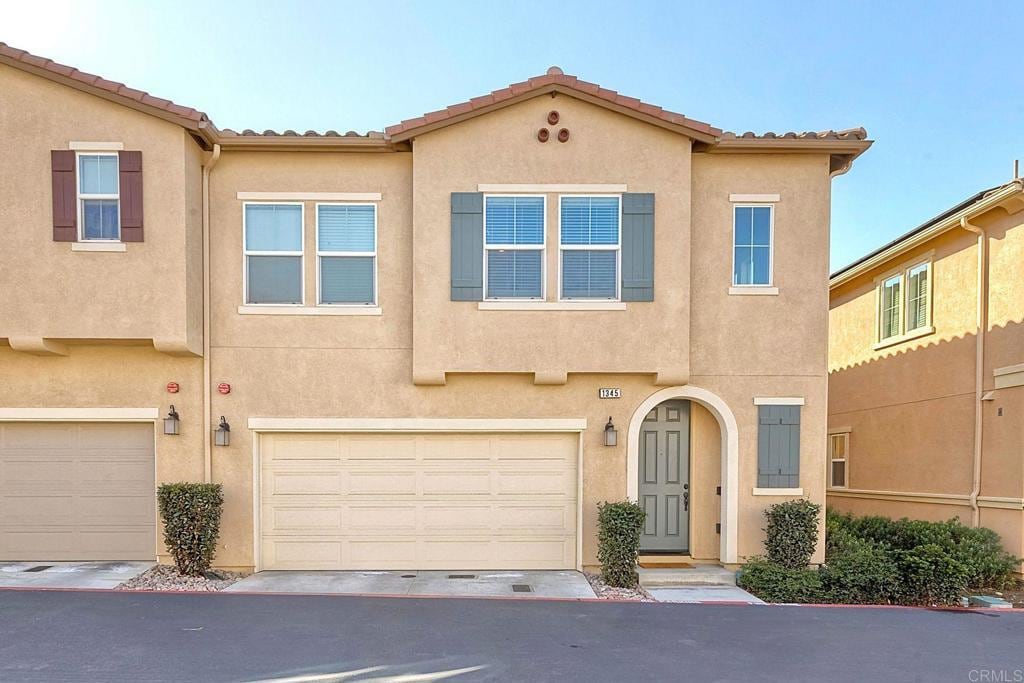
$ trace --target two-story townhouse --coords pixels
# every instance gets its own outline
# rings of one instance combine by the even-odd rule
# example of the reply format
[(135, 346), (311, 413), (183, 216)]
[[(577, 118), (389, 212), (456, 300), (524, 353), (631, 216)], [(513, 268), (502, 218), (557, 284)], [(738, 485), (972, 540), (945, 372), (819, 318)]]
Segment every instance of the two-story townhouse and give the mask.
[(0, 187), (3, 229), (16, 247), (0, 252), (0, 559), (147, 559), (159, 554), (152, 489), (158, 481), (207, 480), (224, 484), (226, 499), (218, 566), (265, 569), (572, 569), (596, 564), (596, 505), (603, 500), (637, 499), (648, 513), (642, 549), (734, 564), (762, 550), (762, 512), (769, 504), (801, 495), (824, 502), (830, 185), (870, 144), (863, 130), (798, 134), (734, 135), (551, 69), (544, 75), (367, 135), (218, 130), (204, 114), (0, 45), (0, 130), (6, 163)]
[(1017, 177), (1009, 183), (982, 191), (831, 275), (828, 502), (831, 508), (857, 513), (936, 520), (958, 518), (966, 524), (988, 526), (999, 533), (1008, 552), (1024, 558), (1024, 282), (1020, 271), (1024, 255), (1024, 183)]

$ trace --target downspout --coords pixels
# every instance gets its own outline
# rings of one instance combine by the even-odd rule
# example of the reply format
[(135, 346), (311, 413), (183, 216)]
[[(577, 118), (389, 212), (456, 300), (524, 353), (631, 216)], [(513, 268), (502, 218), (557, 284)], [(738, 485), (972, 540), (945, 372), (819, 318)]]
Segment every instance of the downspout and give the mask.
[(960, 227), (978, 235), (977, 295), (976, 312), (976, 354), (974, 447), (972, 485), (969, 500), (972, 511), (972, 524), (976, 527), (980, 526), (980, 510), (978, 502), (981, 483), (983, 424), (982, 402), (983, 392), (985, 336), (987, 325), (987, 239), (984, 229), (970, 223), (966, 215), (960, 219)]
[(208, 483), (212, 481), (212, 430), (211, 363), (210, 355), (211, 349), (210, 335), (211, 325), (211, 297), (210, 284), (211, 280), (210, 247), (210, 175), (213, 168), (217, 163), (221, 154), (221, 146), (215, 143), (211, 154), (202, 168), (202, 221), (203, 235), (202, 239), (203, 259), (203, 407), (204, 459), (204, 481)]

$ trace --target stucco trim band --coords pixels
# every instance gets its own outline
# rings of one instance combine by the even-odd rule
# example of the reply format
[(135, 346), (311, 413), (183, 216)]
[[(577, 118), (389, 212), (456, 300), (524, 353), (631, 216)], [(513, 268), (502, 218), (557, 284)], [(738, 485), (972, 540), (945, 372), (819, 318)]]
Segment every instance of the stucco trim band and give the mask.
[(753, 405), (805, 405), (805, 399), (802, 397), (753, 397)]
[(70, 141), (68, 144), (68, 149), (72, 150), (95, 151), (119, 151), (124, 149), (123, 142), (99, 142), (77, 141)]
[(780, 194), (729, 194), (729, 201), (742, 203), (749, 202), (777, 202), (781, 201)]
[(478, 303), (478, 310), (507, 311), (625, 311), (627, 307), (624, 302), (546, 302), (542, 301), (532, 302), (497, 301), (483, 301)]
[(533, 419), (501, 418), (495, 419), (481, 418), (295, 418), (249, 417), (248, 429), (258, 432), (445, 432), (453, 433), (462, 432), (583, 432), (587, 427), (587, 420), (583, 418), (537, 418)]
[[(908, 492), (828, 488), (826, 494), (830, 496), (845, 498), (883, 500), (900, 502), (934, 504), (970, 507), (970, 496), (966, 494), (949, 494), (918, 492)], [(1019, 510), (1024, 509), (1024, 499), (1012, 497), (988, 496), (978, 496), (979, 507), (986, 508)]]
[(719, 561), (728, 564), (738, 563), (738, 515), (739, 469), (738, 426), (734, 415), (727, 403), (717, 395), (705, 389), (690, 385), (682, 385), (663, 389), (649, 396), (634, 410), (629, 423), (627, 438), (626, 478), (627, 484), (626, 494), (630, 500), (637, 501), (639, 488), (639, 448), (640, 432), (644, 418), (655, 407), (666, 400), (681, 399), (696, 401), (708, 409), (717, 420), (721, 437), (721, 536)]
[(382, 316), (382, 308), (368, 306), (362, 307), (328, 307), (324, 306), (316, 307), (291, 306), (255, 305), (240, 305), (237, 310), (239, 315), (294, 315), (325, 316)]
[(752, 495), (757, 496), (803, 496), (804, 492), (802, 488), (759, 488), (755, 487), (752, 491)]
[(265, 201), (382, 201), (382, 194), (370, 192), (247, 192), (236, 192), (236, 198), (240, 200)]
[(627, 184), (621, 184), (478, 184), (477, 192), (518, 192), (559, 193), (588, 193), (592, 192), (609, 193), (616, 193), (627, 192)]
[(47, 421), (66, 422), (70, 421), (109, 422), (151, 422), (159, 419), (159, 408), (152, 408), (0, 408), (0, 421)]
[(1016, 365), (1008, 366), (994, 369), (993, 373), (996, 389), (1002, 389), (1020, 386), (1024, 386), (1024, 364), (1018, 364)]

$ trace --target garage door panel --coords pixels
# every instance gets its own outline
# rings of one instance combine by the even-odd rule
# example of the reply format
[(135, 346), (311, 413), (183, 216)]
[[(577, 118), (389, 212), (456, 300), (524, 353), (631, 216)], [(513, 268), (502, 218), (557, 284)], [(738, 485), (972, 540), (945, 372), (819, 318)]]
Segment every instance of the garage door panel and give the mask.
[(262, 453), (263, 463), (270, 464), (275, 462), (294, 463), (301, 461), (316, 461), (329, 460), (340, 461), (343, 457), (343, 442), (335, 435), (313, 435), (296, 435), (287, 443), (287, 448), (277, 449), (272, 442), (265, 447)]
[(153, 560), (156, 555), (155, 473), (152, 424), (81, 423), (1, 423), (0, 428), (0, 561), (125, 560)]
[[(261, 556), (263, 569), (560, 569), (575, 568), (578, 440), (573, 434), (339, 434), (319, 441), (339, 441), (338, 451), (350, 454), (340, 461), (292, 459), (288, 454), (294, 441), (305, 452), (310, 442), (300, 434), (263, 435), (261, 453), (274, 455), (261, 464)], [(317, 485), (317, 478), (331, 483)]]

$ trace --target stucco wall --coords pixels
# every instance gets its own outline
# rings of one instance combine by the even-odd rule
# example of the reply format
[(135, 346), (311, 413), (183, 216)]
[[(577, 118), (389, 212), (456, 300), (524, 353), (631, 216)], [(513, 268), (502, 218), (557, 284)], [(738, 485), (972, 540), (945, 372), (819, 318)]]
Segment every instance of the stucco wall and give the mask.
[[(0, 64), (0, 144), (5, 172), (0, 175), (0, 225), (9, 243), (19, 248), (0, 250), (0, 337), (37, 337), (103, 339), (162, 339), (185, 346), (187, 338), (198, 339), (197, 317), (189, 314), (189, 298), (201, 297), (201, 291), (188, 286), (188, 239), (198, 235), (198, 230), (185, 230), (199, 205), (193, 189), (198, 160), (196, 145), (179, 126)], [(145, 242), (128, 244), (126, 253), (72, 252), (70, 243), (52, 241), (51, 150), (67, 150), (70, 141), (121, 142), (126, 150), (142, 150), (143, 160)]]

